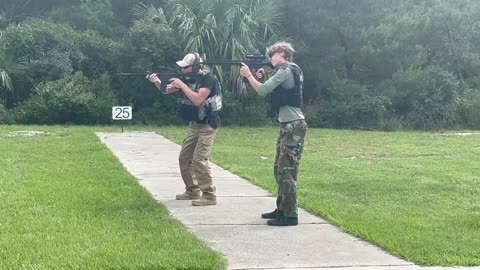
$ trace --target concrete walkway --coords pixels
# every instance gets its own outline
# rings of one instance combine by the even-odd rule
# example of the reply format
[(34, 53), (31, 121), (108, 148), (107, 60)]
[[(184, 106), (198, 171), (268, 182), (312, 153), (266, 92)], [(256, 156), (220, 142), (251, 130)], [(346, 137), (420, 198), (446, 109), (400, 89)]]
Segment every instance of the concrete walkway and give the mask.
[(181, 147), (154, 133), (96, 133), (101, 141), (107, 145), (125, 167), (156, 199), (167, 207), (174, 217), (181, 221), (190, 230), (227, 258), (230, 269), (307, 270), (334, 268), (340, 270), (383, 270), (411, 270), (423, 268), (389, 254), (377, 247), (343, 232), (319, 217), (311, 215), (300, 208), (299, 215), (300, 225), (292, 227), (271, 227), (266, 225), (266, 221), (259, 217), (261, 213), (273, 210), (275, 206), (275, 198), (262, 189), (212, 163), (214, 182), (217, 188), (217, 206), (193, 207), (189, 201), (176, 201), (174, 195), (185, 191), (176, 160)]

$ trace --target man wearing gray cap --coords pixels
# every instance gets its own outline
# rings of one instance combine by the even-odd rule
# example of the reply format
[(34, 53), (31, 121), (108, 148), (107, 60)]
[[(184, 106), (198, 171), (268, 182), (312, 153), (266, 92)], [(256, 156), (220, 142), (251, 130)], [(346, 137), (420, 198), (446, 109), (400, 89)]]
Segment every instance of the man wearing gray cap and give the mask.
[[(195, 82), (189, 85), (177, 78), (171, 79), (165, 94), (169, 94), (181, 90), (188, 99), (182, 106), (182, 117), (189, 122), (190, 131), (185, 139), (179, 157), (179, 164), (182, 178), (185, 184), (185, 192), (181, 194), (176, 195), (176, 200), (193, 200), (191, 205), (198, 206), (216, 205), (215, 187), (212, 182), (211, 169), (209, 164), (209, 160), (220, 119), (218, 115), (222, 105), (222, 97), (220, 84), (218, 80), (214, 75), (203, 70), (201, 64), (203, 61), (197, 53), (189, 53), (181, 60), (175, 63), (182, 68), (182, 73), (187, 74), (194, 74), (202, 76), (195, 76)], [(154, 73), (147, 76), (147, 79), (154, 84), (159, 90), (162, 82)]]

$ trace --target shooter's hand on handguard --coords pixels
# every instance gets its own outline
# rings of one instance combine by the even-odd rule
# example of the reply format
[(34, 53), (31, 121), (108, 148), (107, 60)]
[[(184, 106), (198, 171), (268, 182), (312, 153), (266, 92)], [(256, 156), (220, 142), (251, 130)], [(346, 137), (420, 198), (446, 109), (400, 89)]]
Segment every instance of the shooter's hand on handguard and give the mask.
[(240, 69), (240, 73), (242, 76), (247, 78), (247, 79), (251, 77), (252, 75), (250, 68), (246, 64), (242, 62), (241, 65), (242, 65)]
[(161, 83), (161, 81), (158, 77), (156, 73), (147, 73), (146, 78), (147, 79), (151, 82), (154, 83)]
[[(165, 86), (162, 85), (162, 82), (156, 73), (150, 73), (148, 72), (146, 76), (146, 79), (155, 84), (156, 87), (164, 94), (170, 94), (179, 90), (179, 88), (174, 86), (172, 83), (168, 84)], [(170, 79), (170, 82), (173, 82), (171, 81), (175, 79)]]

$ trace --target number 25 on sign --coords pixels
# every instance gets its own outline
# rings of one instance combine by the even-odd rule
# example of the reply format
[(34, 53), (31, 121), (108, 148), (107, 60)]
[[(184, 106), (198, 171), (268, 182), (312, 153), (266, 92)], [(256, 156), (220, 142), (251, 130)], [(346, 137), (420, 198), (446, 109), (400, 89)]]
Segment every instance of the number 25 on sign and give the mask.
[(112, 107), (112, 119), (115, 120), (131, 120), (132, 118), (132, 107), (130, 106), (116, 106)]
[[(115, 120), (131, 120), (132, 118), (132, 107), (130, 106), (116, 106), (112, 107), (112, 119)], [(122, 123), (122, 133), (123, 131), (123, 121)]]

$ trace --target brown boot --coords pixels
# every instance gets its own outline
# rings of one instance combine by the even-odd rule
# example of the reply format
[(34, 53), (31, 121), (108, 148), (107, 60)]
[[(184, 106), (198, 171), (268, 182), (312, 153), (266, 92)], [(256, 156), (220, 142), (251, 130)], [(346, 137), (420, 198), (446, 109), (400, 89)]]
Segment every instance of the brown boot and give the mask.
[(192, 200), (199, 199), (201, 196), (201, 192), (191, 192), (187, 191), (181, 194), (176, 195), (176, 200)]
[(203, 196), (199, 198), (201, 199), (195, 200), (193, 200), (192, 203), (193, 206), (203, 206), (216, 205), (216, 196)]

